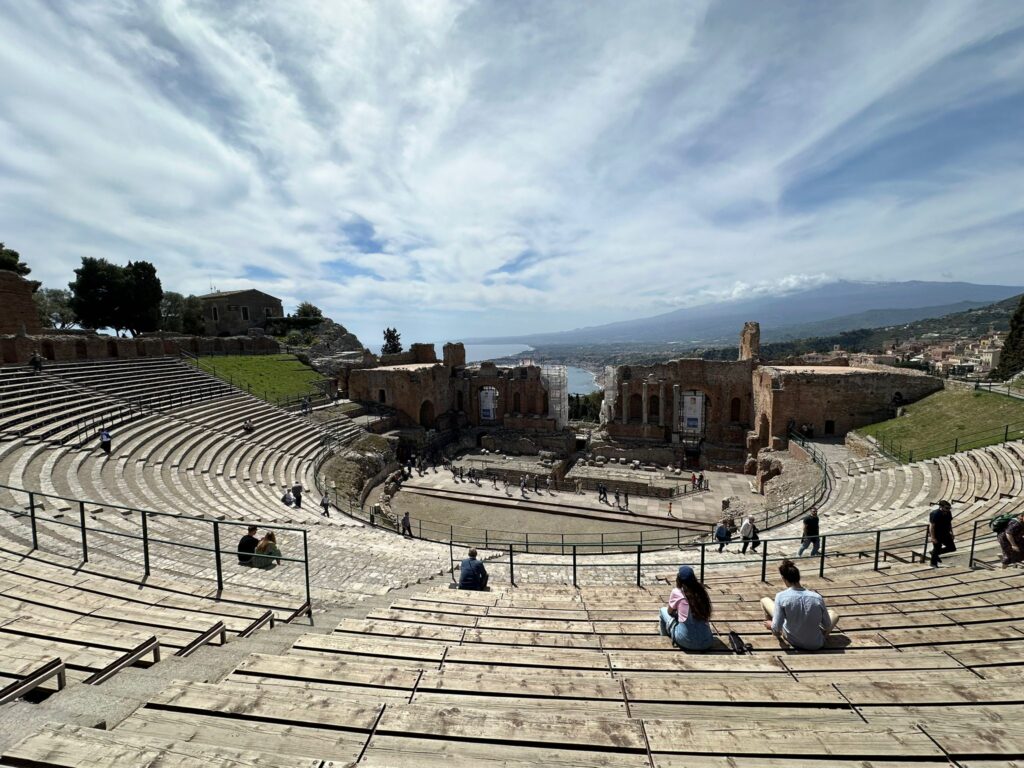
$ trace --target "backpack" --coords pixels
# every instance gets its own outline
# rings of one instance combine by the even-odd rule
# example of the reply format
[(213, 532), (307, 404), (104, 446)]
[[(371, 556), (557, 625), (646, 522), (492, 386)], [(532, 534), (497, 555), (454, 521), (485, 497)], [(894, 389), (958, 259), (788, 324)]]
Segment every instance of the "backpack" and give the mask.
[(720, 524), (715, 531), (715, 538), (719, 541), (727, 541), (731, 540), (731, 536), (728, 528), (724, 524)]
[(999, 534), (1005, 531), (1011, 520), (1017, 516), (1017, 513), (1008, 513), (993, 517), (989, 522), (990, 528), (994, 533)]

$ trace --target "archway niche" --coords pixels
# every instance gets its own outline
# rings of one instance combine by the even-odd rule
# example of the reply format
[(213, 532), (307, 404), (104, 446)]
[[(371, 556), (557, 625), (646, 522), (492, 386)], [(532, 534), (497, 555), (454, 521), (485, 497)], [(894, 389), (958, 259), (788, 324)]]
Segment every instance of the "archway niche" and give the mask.
[(522, 413), (521, 406), (521, 396), (519, 392), (515, 392), (513, 396), (513, 413), (518, 414)]
[(642, 422), (643, 406), (643, 400), (642, 395), (638, 393), (635, 393), (630, 396), (629, 405), (629, 418), (630, 422)]
[(730, 408), (730, 422), (737, 422), (741, 421), (741, 400), (737, 396), (731, 399)]
[(421, 404), (419, 416), (419, 424), (424, 427), (428, 428), (433, 426), (435, 419), (434, 405), (430, 400), (426, 400)]
[(660, 400), (658, 395), (651, 395), (648, 399), (648, 422), (657, 422), (660, 410)]

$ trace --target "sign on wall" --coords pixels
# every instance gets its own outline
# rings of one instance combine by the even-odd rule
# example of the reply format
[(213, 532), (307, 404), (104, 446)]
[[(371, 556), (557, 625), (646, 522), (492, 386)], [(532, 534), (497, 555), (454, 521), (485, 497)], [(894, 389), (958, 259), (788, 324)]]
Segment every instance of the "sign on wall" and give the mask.
[(682, 430), (704, 432), (704, 394), (699, 392), (684, 395), (681, 419)]
[(498, 393), (496, 389), (492, 387), (486, 387), (480, 390), (480, 418), (483, 420), (494, 420), (498, 418), (497, 413), (497, 407)]

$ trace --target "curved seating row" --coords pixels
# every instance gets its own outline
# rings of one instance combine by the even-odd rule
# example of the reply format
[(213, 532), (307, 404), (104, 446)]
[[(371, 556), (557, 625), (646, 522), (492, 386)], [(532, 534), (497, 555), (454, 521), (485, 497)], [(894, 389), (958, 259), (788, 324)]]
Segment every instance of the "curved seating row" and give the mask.
[[(708, 653), (677, 652), (656, 630), (656, 612), (668, 589), (532, 587), (497, 587), (483, 594), (436, 589), (401, 600), (362, 619), (346, 619), (329, 635), (303, 634), (284, 655), (252, 654), (218, 683), (175, 682), (108, 732), (50, 726), (7, 751), (4, 760), (40, 760), (49, 744), (97, 744), (100, 750), (122, 749), (126, 766), (149, 765), (180, 745), (221, 765), (342, 765), (410, 767), (476, 763), (517, 768), (536, 766), (815, 768), (826, 766), (1012, 766), (1024, 749), (1019, 723), (1024, 707), (1017, 682), (1024, 667), (1024, 574), (898, 566), (882, 574), (851, 568), (834, 580), (807, 579), (843, 617), (823, 652), (804, 653), (783, 646), (762, 628), (758, 598), (767, 591), (750, 572), (710, 582), (717, 632), (738, 631), (753, 650), (737, 656), (721, 641)], [(63, 756), (42, 765), (82, 766)]]

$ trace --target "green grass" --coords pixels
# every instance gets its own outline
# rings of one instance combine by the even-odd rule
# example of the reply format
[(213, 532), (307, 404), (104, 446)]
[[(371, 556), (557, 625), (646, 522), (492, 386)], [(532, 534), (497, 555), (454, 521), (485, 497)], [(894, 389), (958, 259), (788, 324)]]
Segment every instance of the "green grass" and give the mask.
[(292, 355), (243, 355), (245, 356), (200, 357), (201, 368), (244, 389), (248, 388), (252, 394), (272, 402), (285, 397), (300, 397), (314, 391), (313, 382), (324, 377)]
[(914, 460), (951, 453), (957, 448), (961, 450), (999, 443), (1003, 440), (1005, 425), (1010, 425), (1010, 439), (1021, 439), (1024, 435), (1024, 401), (993, 393), (969, 391), (943, 390), (906, 407), (906, 415), (858, 429), (857, 433), (873, 437), (885, 446), (886, 450), (904, 460)]

